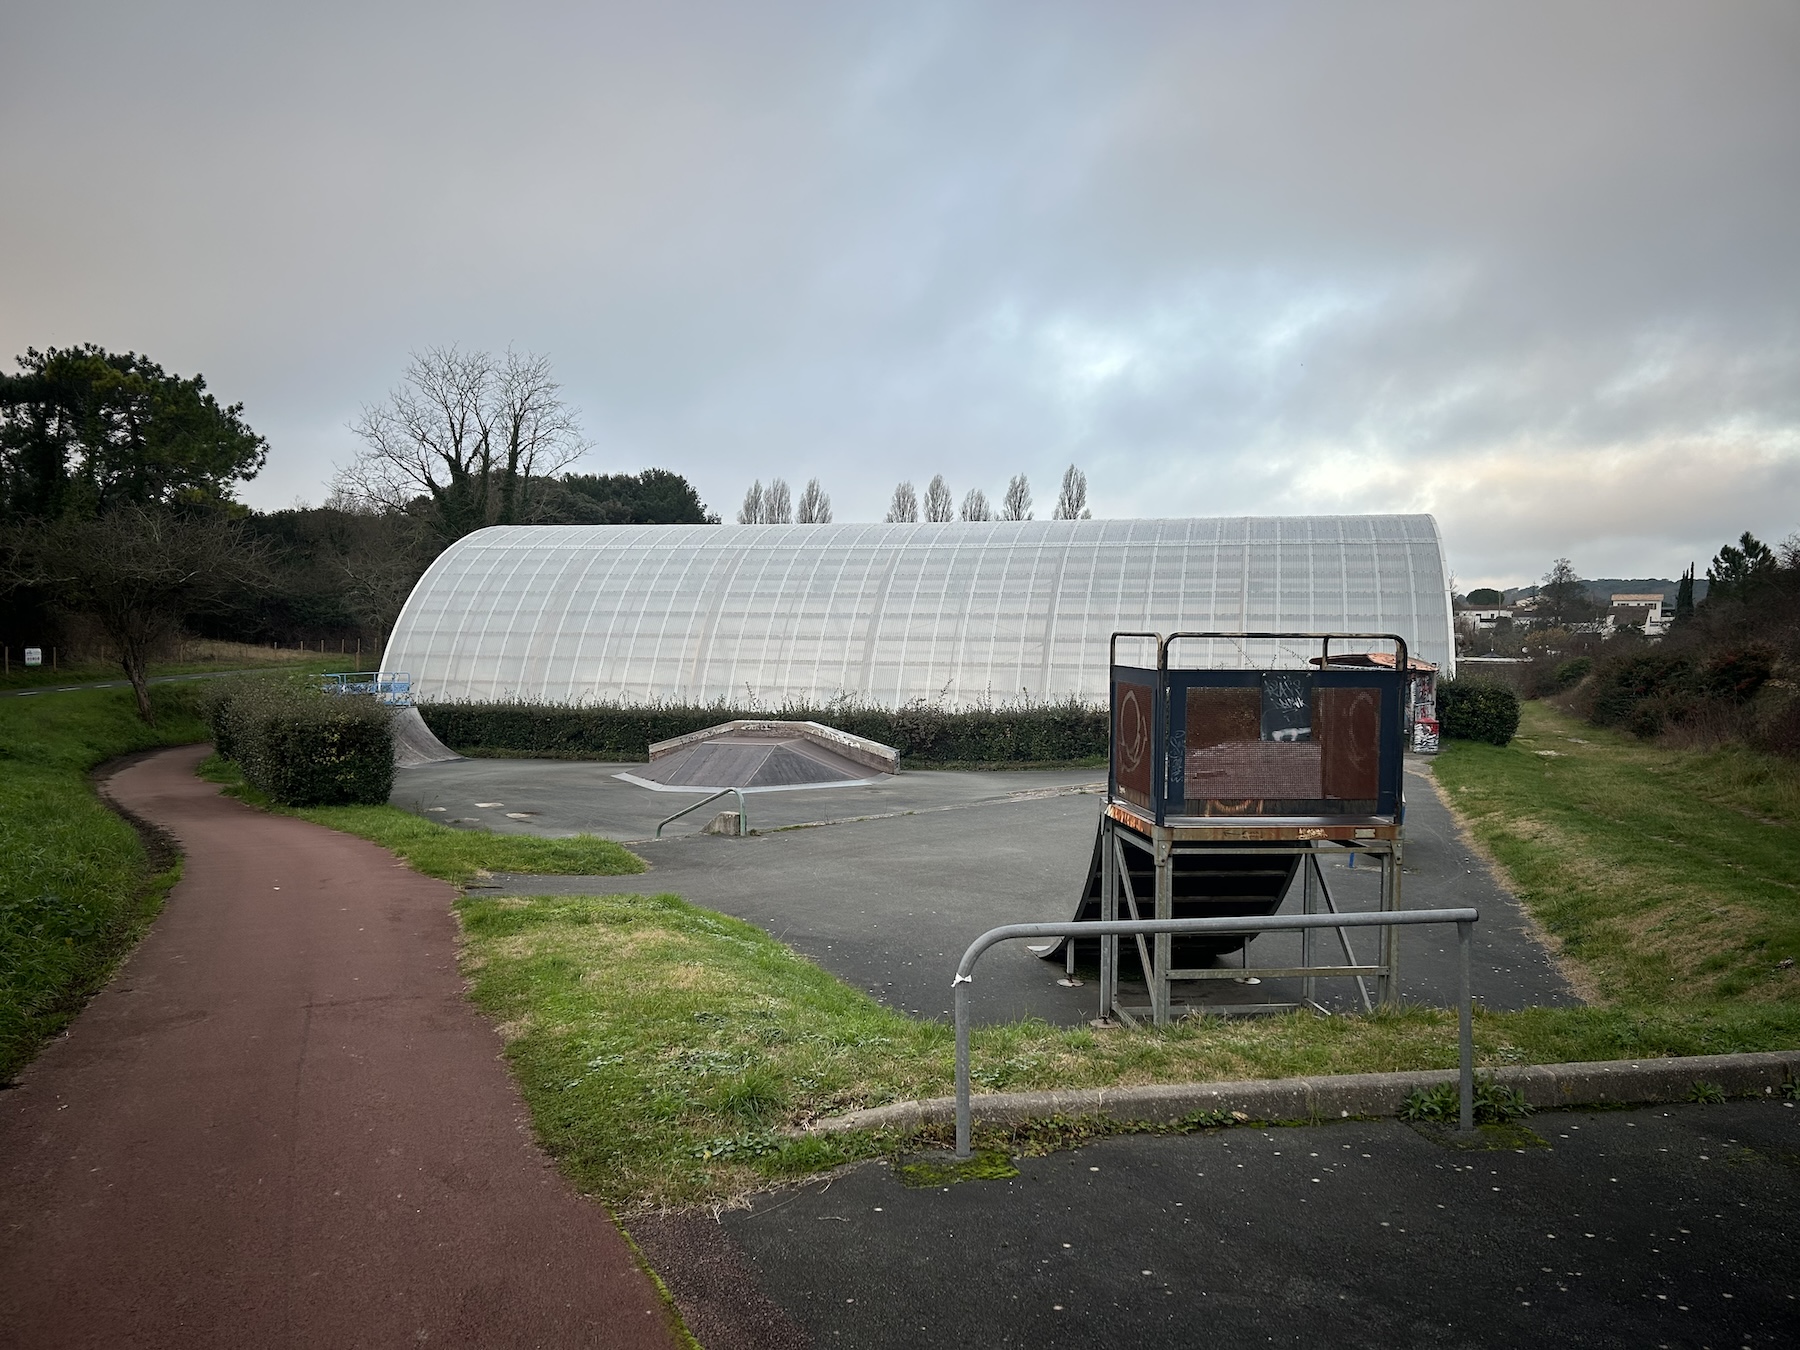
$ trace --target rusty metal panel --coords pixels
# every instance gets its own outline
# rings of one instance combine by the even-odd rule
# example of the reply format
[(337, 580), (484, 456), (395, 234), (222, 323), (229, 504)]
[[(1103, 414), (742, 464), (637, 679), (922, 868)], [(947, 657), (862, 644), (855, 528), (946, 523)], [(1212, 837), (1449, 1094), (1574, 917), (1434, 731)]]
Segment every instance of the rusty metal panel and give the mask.
[(1192, 687), (1186, 693), (1186, 745), (1189, 751), (1225, 744), (1260, 741), (1262, 732), (1262, 693), (1258, 687)]
[(1114, 686), (1114, 707), (1113, 748), (1115, 780), (1119, 791), (1130, 801), (1148, 808), (1151, 802), (1152, 782), (1155, 692), (1151, 685), (1119, 679)]
[(1323, 796), (1327, 799), (1372, 801), (1380, 796), (1380, 691), (1370, 688), (1328, 688), (1315, 690), (1312, 735), (1321, 748)]

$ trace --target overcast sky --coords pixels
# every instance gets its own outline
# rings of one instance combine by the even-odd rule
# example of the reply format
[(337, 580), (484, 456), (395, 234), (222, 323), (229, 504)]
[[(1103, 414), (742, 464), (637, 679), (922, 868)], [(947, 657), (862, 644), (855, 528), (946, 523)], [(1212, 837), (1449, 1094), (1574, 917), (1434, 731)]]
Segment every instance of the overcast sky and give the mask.
[(242, 495), (264, 509), (320, 499), (356, 445), (345, 424), (398, 380), (412, 350), (446, 343), (547, 353), (592, 443), (590, 470), (677, 469), (728, 519), (752, 477), (821, 478), (840, 520), (879, 519), (897, 478), (999, 492), (1022, 470), (1047, 516), (1064, 465), (1084, 467), (1097, 516), (1434, 511), (1462, 586), (1532, 580), (1563, 554), (1585, 575), (1672, 575), (1746, 528), (1776, 540), (1800, 527), (1800, 4), (1419, 3), (827, 3), (189, 4), (14, 1), (0, 9), (0, 355), (88, 340), (205, 375), (273, 444), (268, 468)]

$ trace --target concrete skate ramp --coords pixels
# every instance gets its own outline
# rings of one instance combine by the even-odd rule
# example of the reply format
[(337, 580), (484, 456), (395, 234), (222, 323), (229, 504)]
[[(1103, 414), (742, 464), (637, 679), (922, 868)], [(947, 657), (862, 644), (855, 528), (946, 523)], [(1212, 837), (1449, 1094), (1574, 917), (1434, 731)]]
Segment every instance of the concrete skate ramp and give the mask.
[(898, 753), (891, 747), (814, 723), (771, 719), (728, 723), (650, 746), (650, 764), (616, 777), (657, 790), (712, 790), (775, 791), (872, 783), (895, 772)]
[(416, 706), (406, 706), (394, 710), (390, 723), (393, 738), (395, 767), (402, 768), (463, 759), (444, 744), (426, 726)]
[[(1256, 844), (1233, 844), (1232, 851), (1217, 853), (1177, 853), (1172, 856), (1172, 918), (1265, 916), (1277, 913), (1301, 861), (1293, 854), (1271, 853), (1266, 859), (1255, 856)], [(1176, 967), (1192, 967), (1245, 946), (1251, 935), (1174, 936), (1173, 957)], [(1123, 850), (1140, 919), (1155, 918), (1154, 870), (1149, 854), (1129, 845)], [(1074, 917), (1078, 921), (1099, 921), (1102, 917), (1102, 850), (1105, 834), (1098, 829), (1089, 865)], [(1044, 959), (1062, 959), (1066, 938), (1029, 949)], [(1098, 938), (1076, 938), (1078, 958), (1098, 961)], [(1122, 939), (1121, 960), (1137, 961), (1131, 938)], [(1121, 889), (1117, 918), (1133, 918)]]
[(651, 787), (694, 789), (769, 789), (833, 786), (874, 781), (883, 775), (802, 738), (743, 737), (724, 738), (688, 747), (620, 777)]

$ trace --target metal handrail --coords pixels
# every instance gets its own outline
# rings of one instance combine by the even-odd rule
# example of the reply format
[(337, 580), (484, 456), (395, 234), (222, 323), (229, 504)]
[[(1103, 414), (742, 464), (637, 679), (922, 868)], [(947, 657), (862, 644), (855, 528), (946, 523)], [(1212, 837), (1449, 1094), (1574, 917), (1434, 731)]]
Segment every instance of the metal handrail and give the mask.
[(726, 788), (720, 790), (665, 819), (657, 825), (654, 837), (659, 839), (665, 826), (700, 808), (728, 794), (736, 795), (738, 801), (739, 837), (745, 837), (749, 832), (747, 810), (742, 791), (736, 788)]
[(956, 1050), (956, 1158), (971, 1157), (971, 1112), (969, 1054), (969, 998), (974, 966), (986, 949), (1012, 939), (1150, 934), (1232, 934), (1348, 927), (1384, 927), (1452, 923), (1457, 924), (1460, 961), (1458, 1010), (1459, 1014), (1460, 1130), (1473, 1130), (1473, 1059), (1470, 972), (1470, 935), (1480, 913), (1475, 907), (1433, 910), (1173, 919), (1081, 921), (1014, 924), (993, 928), (977, 937), (964, 953), (954, 979)]
[(320, 686), (330, 692), (337, 694), (358, 694), (374, 697), (393, 706), (407, 706), (413, 704), (411, 675), (405, 672), (366, 671), (323, 675), (320, 679)]

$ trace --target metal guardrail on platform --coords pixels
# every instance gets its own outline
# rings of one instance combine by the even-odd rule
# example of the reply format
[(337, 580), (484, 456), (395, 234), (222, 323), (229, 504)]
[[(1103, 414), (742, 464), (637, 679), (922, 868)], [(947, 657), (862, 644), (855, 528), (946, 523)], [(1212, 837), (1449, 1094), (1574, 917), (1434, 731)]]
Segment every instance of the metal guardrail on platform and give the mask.
[(376, 698), (389, 705), (400, 707), (411, 706), (413, 702), (411, 676), (405, 672), (355, 672), (321, 676), (321, 687), (334, 694), (357, 694)]
[(1387, 927), (1454, 923), (1459, 931), (1459, 999), (1460, 1130), (1473, 1130), (1473, 1068), (1470, 939), (1479, 911), (1473, 908), (1431, 910), (1260, 916), (1012, 924), (993, 928), (977, 937), (964, 953), (954, 979), (956, 1050), (956, 1158), (971, 1157), (971, 1120), (969, 1003), (975, 963), (990, 947), (1007, 940), (1055, 937), (1086, 937), (1152, 934), (1254, 934), (1266, 932), (1354, 927)]

